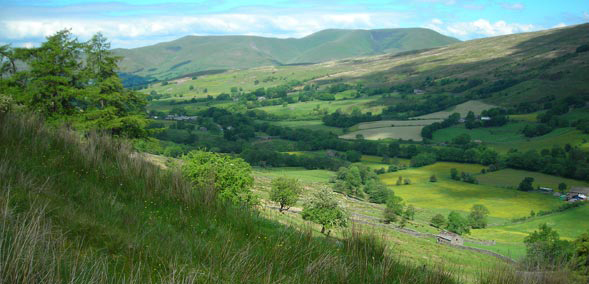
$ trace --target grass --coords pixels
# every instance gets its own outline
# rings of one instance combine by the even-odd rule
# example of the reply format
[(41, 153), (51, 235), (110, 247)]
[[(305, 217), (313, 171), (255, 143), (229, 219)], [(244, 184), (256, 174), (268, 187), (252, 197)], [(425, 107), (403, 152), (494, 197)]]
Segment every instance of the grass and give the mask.
[(370, 282), (405, 282), (411, 280), (428, 283), (455, 283), (445, 272), (418, 267), (393, 258), (377, 238), (355, 234), (337, 241), (315, 236), (308, 230), (298, 231), (262, 217), (254, 211), (217, 202), (213, 193), (203, 188), (193, 188), (174, 170), (165, 170), (147, 161), (120, 140), (94, 135), (84, 140), (76, 133), (63, 129), (49, 129), (32, 115), (10, 114), (0, 115), (0, 245), (0, 282), (7, 283), (47, 282), (51, 283), (78, 282), (86, 283), (127, 282), (147, 283), (158, 282), (214, 283), (225, 282), (257, 283), (262, 282), (298, 283), (309, 282), (363, 283)]
[(481, 230), (473, 230), (472, 235), (480, 238), (496, 240), (505, 243), (522, 243), (525, 237), (537, 229), (540, 225), (545, 223), (557, 231), (562, 239), (573, 240), (583, 233), (589, 231), (589, 223), (585, 222), (579, 220), (589, 216), (589, 206), (585, 205), (580, 207), (544, 216), (537, 217), (525, 222), (493, 227)]
[(343, 133), (343, 130), (340, 128), (327, 126), (323, 124), (322, 120), (296, 120), (292, 121), (286, 120), (280, 121), (269, 121), (269, 123), (279, 126), (285, 127), (298, 128), (302, 128), (311, 130), (315, 130), (328, 131), (338, 135)]
[(391, 127), (375, 128), (363, 130), (355, 131), (338, 136), (344, 139), (356, 139), (357, 135), (362, 135), (363, 138), (367, 140), (395, 139), (411, 140), (416, 141), (422, 141), (421, 131), (424, 126), (401, 126), (397, 127)]
[(520, 132), (525, 126), (531, 124), (530, 122), (516, 122), (497, 127), (467, 129), (462, 125), (447, 128), (436, 131), (433, 136), (433, 140), (437, 142), (442, 142), (449, 141), (455, 137), (462, 134), (469, 134), (473, 140), (480, 140), (497, 150), (501, 152), (506, 152), (512, 149), (541, 150), (550, 148), (554, 145), (563, 146), (567, 144), (574, 146), (579, 146), (586, 145), (589, 140), (589, 134), (584, 134), (580, 131), (573, 128), (558, 128), (545, 135), (531, 138), (526, 137)]
[(466, 117), (469, 111), (474, 111), (475, 115), (479, 115), (483, 111), (497, 106), (480, 101), (475, 100), (471, 100), (461, 104), (451, 107), (446, 110), (438, 112), (428, 114), (416, 117), (413, 119), (444, 119), (448, 117), (454, 113), (459, 113), (461, 117)]
[(318, 106), (322, 110), (326, 110), (330, 113), (340, 109), (344, 112), (349, 113), (355, 108), (362, 108), (378, 98), (369, 98), (367, 99), (341, 100), (335, 101), (316, 101), (302, 102), (291, 104), (289, 104), (285, 107), (281, 105), (261, 107), (259, 109), (279, 117), (284, 120), (293, 120), (295, 119), (300, 120), (319, 119), (323, 116), (315, 110)]
[(562, 177), (554, 176), (541, 173), (522, 170), (510, 169), (504, 169), (497, 171), (479, 175), (476, 177), (480, 182), (482, 184), (500, 187), (506, 187), (517, 188), (519, 184), (523, 179), (525, 177), (534, 177), (533, 187), (548, 187), (556, 190), (561, 182), (564, 182), (569, 188), (572, 186), (589, 186), (589, 183), (577, 180), (569, 179)]
[[(483, 166), (479, 165), (451, 163), (436, 163), (436, 164), (420, 168), (414, 168), (386, 174), (380, 176), (384, 182), (408, 203), (420, 208), (426, 208), (431, 211), (445, 213), (454, 210), (467, 213), (474, 204), (482, 204), (489, 208), (491, 217), (497, 218), (496, 221), (504, 221), (517, 217), (527, 216), (531, 210), (549, 210), (557, 207), (561, 202), (556, 198), (542, 194), (526, 193), (520, 191), (484, 185), (474, 185), (449, 179), (449, 168), (456, 168), (460, 172), (479, 173)], [(399, 186), (395, 185), (399, 176), (410, 179), (412, 184)], [(433, 173), (438, 177), (438, 182), (429, 182), (429, 178)]]
[(302, 181), (309, 182), (321, 182), (326, 183), (330, 180), (328, 179), (336, 174), (330, 171), (324, 170), (307, 170), (303, 168), (297, 167), (280, 167), (282, 168), (267, 169), (257, 168), (255, 172), (256, 176), (271, 177), (273, 178), (278, 177), (285, 177), (298, 179)]

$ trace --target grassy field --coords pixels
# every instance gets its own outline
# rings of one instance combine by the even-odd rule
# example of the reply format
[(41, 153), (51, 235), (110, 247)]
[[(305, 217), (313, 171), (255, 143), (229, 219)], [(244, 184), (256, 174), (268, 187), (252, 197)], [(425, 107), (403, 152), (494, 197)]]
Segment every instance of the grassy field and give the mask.
[(326, 110), (330, 113), (340, 109), (344, 112), (349, 113), (355, 108), (363, 109), (368, 104), (376, 100), (378, 98), (370, 98), (366, 99), (341, 100), (335, 101), (317, 101), (301, 102), (292, 104), (288, 104), (285, 108), (283, 105), (260, 107), (259, 109), (282, 118), (286, 120), (291, 119), (301, 119), (308, 120), (312, 118), (320, 119), (323, 116), (315, 109)]
[(584, 221), (589, 215), (589, 206), (586, 205), (581, 207), (572, 209), (566, 211), (545, 216), (537, 217), (529, 221), (525, 222), (493, 227), (485, 229), (472, 231), (472, 235), (479, 238), (496, 240), (505, 243), (521, 243), (527, 235), (537, 229), (540, 225), (545, 223), (556, 230), (562, 239), (573, 240), (583, 233), (589, 231), (589, 222)]
[(517, 149), (534, 150), (538, 150), (550, 148), (554, 145), (563, 146), (567, 144), (574, 146), (585, 146), (589, 140), (589, 134), (584, 134), (580, 131), (573, 128), (559, 128), (554, 130), (546, 135), (530, 138), (525, 137), (520, 131), (531, 122), (514, 122), (498, 127), (467, 129), (462, 125), (447, 128), (436, 131), (433, 135), (434, 142), (442, 142), (449, 141), (455, 137), (462, 134), (469, 134), (473, 140), (480, 140), (492, 147), (501, 152), (506, 152), (513, 148)]
[[(460, 172), (478, 173), (484, 167), (480, 165), (450, 163), (436, 163), (436, 164), (420, 168), (413, 168), (405, 170), (381, 175), (381, 179), (393, 189), (395, 193), (404, 198), (406, 202), (417, 207), (435, 211), (440, 210), (446, 212), (453, 210), (468, 212), (473, 204), (482, 204), (490, 209), (490, 216), (500, 218), (505, 220), (517, 217), (527, 216), (531, 210), (547, 210), (555, 208), (561, 203), (557, 198), (542, 194), (526, 193), (510, 189), (506, 189), (485, 185), (476, 185), (455, 181), (449, 179), (449, 169), (456, 168)], [(412, 184), (399, 186), (395, 185), (399, 176), (410, 179)], [(438, 182), (429, 182), (429, 178), (433, 173), (438, 178)]]
[(340, 138), (345, 139), (356, 139), (356, 135), (362, 135), (364, 139), (369, 140), (394, 139), (398, 139), (418, 141), (422, 141), (421, 132), (424, 126), (401, 126), (397, 127), (388, 127), (376, 128), (354, 131), (340, 136)]
[(282, 167), (280, 168), (272, 168), (270, 169), (256, 168), (255, 174), (259, 176), (274, 178), (277, 177), (285, 177), (298, 179), (302, 181), (309, 182), (320, 182), (327, 183), (330, 177), (334, 176), (336, 174), (334, 172), (325, 170), (307, 170), (301, 167)]
[(356, 129), (361, 130), (380, 128), (394, 127), (401, 126), (405, 127), (406, 126), (423, 126), (433, 124), (433, 123), (443, 121), (439, 119), (424, 119), (422, 120), (383, 120), (379, 121), (369, 122), (360, 123), (355, 126)]
[(283, 120), (281, 121), (268, 121), (268, 123), (273, 124), (279, 126), (295, 128), (302, 128), (311, 130), (315, 130), (328, 131), (338, 135), (342, 134), (343, 130), (340, 128), (327, 126), (323, 124), (322, 120)]
[(510, 169), (503, 169), (498, 171), (481, 174), (476, 177), (480, 182), (482, 184), (495, 186), (516, 188), (523, 179), (525, 177), (534, 177), (533, 187), (548, 187), (553, 189), (557, 189), (559, 184), (563, 181), (569, 188), (572, 186), (589, 186), (588, 182), (570, 179), (541, 173), (522, 170)]
[(455, 106), (443, 111), (428, 114), (420, 116), (414, 117), (414, 119), (444, 119), (454, 113), (459, 113), (462, 117), (466, 117), (469, 111), (474, 111), (475, 115), (479, 115), (483, 111), (497, 106), (490, 104), (481, 101), (473, 100)]
[[(485, 265), (501, 265), (501, 261), (491, 256), (453, 248), (437, 244), (434, 238), (418, 238), (393, 230), (394, 225), (386, 225), (379, 222), (384, 206), (347, 198), (337, 193), (336, 197), (351, 215), (353, 219), (361, 221), (350, 224), (356, 230), (361, 230), (366, 233), (379, 236), (385, 240), (388, 247), (398, 257), (416, 264), (430, 266), (443, 265), (450, 269), (460, 271), (461, 275), (471, 282), (475, 274), (480, 272)], [(313, 227), (318, 232), (319, 227), (300, 218), (299, 214), (290, 212), (281, 214), (274, 210), (263, 210), (264, 215), (279, 222), (301, 228)], [(295, 210), (301, 210), (304, 200), (310, 196), (313, 192), (327, 185), (314, 182), (313, 178), (309, 179), (304, 177), (307, 173), (301, 173), (298, 169), (292, 168), (285, 171), (292, 171), (292, 175), (299, 177), (305, 189), (302, 196), (297, 205), (290, 209)], [(275, 177), (256, 170), (256, 192), (264, 199), (263, 204), (275, 205), (267, 201), (269, 194), (271, 178)], [(437, 230), (431, 227), (427, 228), (417, 221), (409, 221), (408, 228), (417, 229), (436, 234)], [(333, 232), (336, 237), (345, 235), (346, 231), (337, 230)], [(309, 176), (313, 176), (315, 171), (309, 171)], [(416, 220), (420, 215), (422, 210), (418, 210)], [(476, 266), (471, 263), (472, 259), (476, 260)]]

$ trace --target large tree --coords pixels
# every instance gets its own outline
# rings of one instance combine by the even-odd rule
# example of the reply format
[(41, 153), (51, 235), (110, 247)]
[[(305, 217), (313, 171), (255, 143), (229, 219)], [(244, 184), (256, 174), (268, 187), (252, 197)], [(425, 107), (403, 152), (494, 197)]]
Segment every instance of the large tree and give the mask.
[(453, 232), (460, 235), (467, 234), (470, 232), (470, 228), (466, 219), (457, 212), (453, 211), (448, 215), (446, 229), (449, 231)]
[(347, 214), (343, 208), (339, 204), (337, 200), (331, 191), (327, 189), (321, 189), (313, 195), (313, 197), (304, 205), (304, 209), (301, 213), (302, 218), (321, 225), (321, 233), (326, 234), (328, 237), (333, 227), (347, 227), (348, 218)]
[(475, 229), (481, 228), (485, 228), (487, 225), (487, 217), (489, 214), (489, 210), (484, 205), (480, 204), (476, 204), (472, 206), (468, 219), (471, 227)]
[(279, 211), (282, 212), (287, 210), (296, 203), (302, 190), (302, 188), (298, 180), (289, 178), (281, 177), (272, 180), (271, 187), (270, 200), (279, 204)]

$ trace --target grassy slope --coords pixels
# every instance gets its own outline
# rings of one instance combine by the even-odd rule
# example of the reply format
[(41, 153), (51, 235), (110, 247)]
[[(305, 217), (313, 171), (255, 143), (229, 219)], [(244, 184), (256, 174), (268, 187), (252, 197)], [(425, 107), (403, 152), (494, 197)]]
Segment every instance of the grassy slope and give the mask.
[(482, 141), (501, 152), (506, 152), (513, 148), (515, 149), (538, 150), (550, 148), (554, 145), (558, 145), (562, 147), (566, 144), (574, 146), (581, 146), (587, 143), (589, 139), (589, 134), (584, 134), (580, 131), (570, 127), (566, 128), (559, 128), (545, 135), (536, 137), (528, 138), (524, 136), (521, 132), (525, 126), (534, 123), (522, 121), (508, 124), (501, 127), (478, 128), (474, 129), (467, 129), (462, 125), (455, 126), (436, 131), (433, 136), (433, 140), (437, 142), (442, 142), (449, 141), (453, 138), (461, 134), (469, 134), (472, 139)]
[(436, 47), (458, 42), (456, 39), (444, 36), (431, 30), (415, 28), (411, 29), (363, 30), (324, 30), (300, 39), (282, 39), (251, 36), (188, 36), (169, 42), (133, 49), (118, 49), (114, 51), (125, 58), (120, 65), (123, 72), (131, 73), (142, 76), (153, 76), (159, 78), (169, 78), (203, 70), (226, 69), (240, 69), (271, 65), (320, 62), (356, 56), (403, 51)]
[(131, 153), (125, 145), (109, 138), (92, 136), (83, 143), (75, 132), (47, 129), (35, 117), (9, 114), (0, 117), (0, 238), (0, 283), (61, 282), (99, 283), (104, 282), (196, 282), (203, 283), (236, 282), (249, 283), (272, 282), (292, 283), (313, 282), (365, 283), (370, 282), (403, 282), (411, 280), (450, 283), (445, 277), (403, 264), (383, 255), (385, 251), (375, 240), (359, 236), (341, 240), (338, 244), (307, 232), (298, 232), (246, 210), (209, 200), (204, 189), (194, 190), (176, 173), (164, 170)]

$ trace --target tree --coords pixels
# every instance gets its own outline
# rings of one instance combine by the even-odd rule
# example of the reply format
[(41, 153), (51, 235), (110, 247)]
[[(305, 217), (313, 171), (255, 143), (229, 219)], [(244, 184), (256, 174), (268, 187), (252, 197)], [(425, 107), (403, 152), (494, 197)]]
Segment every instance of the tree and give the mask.
[(369, 196), (369, 201), (374, 203), (381, 204), (386, 203), (387, 200), (391, 192), (379, 179), (372, 179), (367, 182), (367, 183), (364, 189), (364, 190)]
[(414, 206), (412, 205), (408, 205), (404, 213), (404, 217), (408, 219), (409, 220), (414, 220), (415, 212), (416, 211)]
[(468, 218), (470, 226), (475, 229), (484, 228), (487, 226), (487, 216), (489, 215), (489, 211), (484, 205), (478, 204), (476, 204), (472, 206), (471, 211)]
[(281, 177), (272, 180), (271, 187), (270, 200), (279, 204), (280, 206), (279, 211), (282, 212), (287, 210), (296, 203), (302, 190), (302, 188), (298, 180), (289, 178)]
[(114, 135), (125, 135), (134, 138), (147, 136), (145, 129), (148, 122), (143, 114), (145, 109), (146, 101), (143, 95), (124, 88), (122, 82), (117, 73), (118, 63), (122, 58), (112, 54), (108, 40), (101, 33), (97, 33), (83, 46), (85, 57), (85, 67), (81, 70), (84, 75), (85, 88), (88, 92), (87, 103), (84, 113), (84, 120), (78, 125), (84, 129), (95, 129), (108, 131)]
[(31, 82), (27, 89), (27, 95), (30, 97), (28, 102), (31, 107), (49, 116), (62, 115), (70, 115), (74, 113), (75, 107), (75, 101), (83, 97), (85, 92), (82, 88), (83, 81), (81, 69), (81, 59), (80, 55), (82, 46), (72, 34), (69, 30), (62, 30), (51, 36), (47, 37), (47, 41), (38, 48), (33, 49), (28, 63), (30, 70)]
[(532, 183), (533, 185), (534, 178), (530, 177), (526, 177), (525, 179), (521, 181), (518, 187), (518, 190), (523, 191), (530, 191), (534, 189)]
[(413, 167), (419, 167), (427, 165), (433, 164), (436, 162), (437, 158), (435, 154), (433, 153), (421, 153), (411, 158), (410, 165)]
[(568, 259), (571, 253), (572, 248), (569, 242), (560, 240), (558, 233), (546, 224), (544, 223), (539, 226), (538, 230), (524, 238), (524, 242), (526, 246), (526, 258), (529, 263), (534, 266), (539, 266), (546, 267), (560, 264)]
[(431, 175), (433, 176), (430, 176), (430, 182), (437, 182), (437, 177), (435, 175)]
[(189, 152), (183, 159), (184, 161), (182, 168), (183, 173), (191, 180), (196, 190), (204, 191), (206, 200), (209, 201), (215, 196), (224, 201), (229, 201), (235, 204), (242, 204), (251, 205), (255, 200), (251, 188), (253, 184), (252, 170), (250, 165), (240, 158), (233, 158), (227, 155), (198, 150)]
[(586, 275), (589, 274), (589, 232), (585, 232), (577, 238), (574, 242), (574, 248), (573, 262), (577, 270)]
[(403, 180), (402, 176), (399, 176), (397, 180), (396, 185), (402, 185)]
[(327, 189), (321, 189), (313, 195), (313, 197), (305, 204), (301, 215), (303, 219), (322, 225), (321, 233), (326, 234), (328, 237), (333, 227), (346, 227), (348, 219), (347, 215), (343, 208), (339, 204), (331, 192)]
[(389, 223), (397, 221), (398, 217), (403, 215), (404, 204), (402, 198), (394, 195), (393, 193), (389, 198), (386, 203), (386, 206), (384, 210), (384, 219), (385, 223)]
[(457, 212), (453, 211), (448, 214), (446, 229), (448, 229), (447, 230), (455, 233), (460, 235), (467, 234), (470, 232), (470, 228), (466, 219)]
[(409, 178), (405, 178), (403, 182), (404, 182), (405, 185), (410, 185), (411, 184), (411, 180)]
[(346, 155), (346, 159), (351, 162), (359, 162), (362, 156), (362, 155), (360, 152), (352, 150), (350, 150), (345, 153)]
[(439, 214), (437, 214), (430, 220), (430, 224), (435, 227), (438, 228), (439, 228), (443, 227), (446, 223), (446, 219), (443, 215)]
[(559, 191), (562, 192), (566, 192), (567, 187), (566, 183), (562, 182), (561, 182), (558, 187)]
[(458, 170), (456, 168), (452, 168), (451, 171), (451, 178), (455, 180), (460, 180), (460, 178), (458, 174)]

